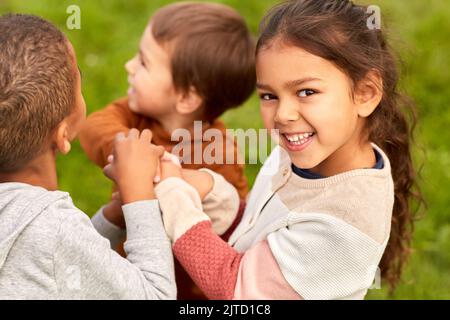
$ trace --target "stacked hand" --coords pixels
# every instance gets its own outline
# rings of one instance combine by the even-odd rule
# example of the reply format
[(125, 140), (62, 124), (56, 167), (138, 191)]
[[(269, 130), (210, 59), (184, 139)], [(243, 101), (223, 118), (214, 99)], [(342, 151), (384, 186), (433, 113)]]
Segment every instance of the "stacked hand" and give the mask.
[(152, 134), (150, 130), (144, 130), (139, 135), (139, 131), (135, 129), (131, 129), (127, 136), (123, 133), (119, 133), (116, 137), (114, 142), (113, 153), (109, 158), (109, 163), (104, 169), (104, 174), (111, 179), (117, 184), (122, 202), (125, 204), (136, 201), (153, 199), (155, 198), (153, 184), (154, 179), (158, 171), (160, 161), (164, 153), (164, 147), (151, 145)]
[(151, 144), (152, 134), (150, 130), (146, 129), (139, 133), (138, 129), (131, 129), (128, 134), (122, 133), (118, 134), (115, 139), (113, 149), (113, 154), (108, 157), (108, 165), (105, 166), (104, 173), (107, 177), (114, 181), (118, 187), (118, 192), (114, 193), (110, 202), (103, 210), (105, 217), (111, 222), (118, 226), (125, 228), (125, 223), (121, 208), (122, 205), (137, 201), (155, 199), (154, 184), (171, 177), (177, 177), (183, 179), (197, 190), (202, 199), (211, 191), (214, 182), (211, 175), (202, 171), (182, 169), (180, 164), (177, 158), (171, 154), (166, 152), (162, 146), (156, 146)]

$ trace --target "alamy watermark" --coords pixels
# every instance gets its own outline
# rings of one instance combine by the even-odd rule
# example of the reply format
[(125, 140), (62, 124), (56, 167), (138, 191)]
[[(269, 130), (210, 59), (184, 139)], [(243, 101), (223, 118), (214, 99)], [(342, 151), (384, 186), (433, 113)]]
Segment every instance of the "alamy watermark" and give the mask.
[(66, 12), (69, 16), (66, 21), (66, 25), (69, 30), (73, 30), (75, 29), (80, 30), (81, 28), (81, 10), (79, 6), (77, 5), (71, 5), (67, 7)]
[(367, 15), (368, 13), (369, 17), (367, 20), (367, 27), (371, 30), (380, 30), (381, 28), (381, 10), (379, 6), (375, 5), (369, 5), (367, 9)]
[(75, 265), (69, 265), (65, 271), (67, 277), (66, 278), (66, 283), (67, 289), (72, 290), (81, 290), (81, 270), (79, 266)]
[(263, 164), (270, 154), (275, 145), (280, 131), (275, 129), (270, 130), (266, 129), (226, 129), (225, 133), (219, 129), (211, 128), (203, 130), (203, 121), (194, 121), (194, 131), (182, 128), (174, 130), (171, 136), (171, 142), (179, 142), (172, 148), (172, 154), (176, 156), (185, 164), (205, 164), (209, 165), (214, 164)]

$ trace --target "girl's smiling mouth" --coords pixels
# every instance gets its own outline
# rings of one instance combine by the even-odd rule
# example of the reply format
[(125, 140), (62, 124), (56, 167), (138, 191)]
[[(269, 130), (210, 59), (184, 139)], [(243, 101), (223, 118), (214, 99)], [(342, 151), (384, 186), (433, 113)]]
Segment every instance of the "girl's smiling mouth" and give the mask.
[(282, 133), (281, 135), (283, 138), (283, 143), (289, 151), (301, 151), (308, 147), (311, 143), (315, 135), (315, 132), (305, 132), (303, 133)]

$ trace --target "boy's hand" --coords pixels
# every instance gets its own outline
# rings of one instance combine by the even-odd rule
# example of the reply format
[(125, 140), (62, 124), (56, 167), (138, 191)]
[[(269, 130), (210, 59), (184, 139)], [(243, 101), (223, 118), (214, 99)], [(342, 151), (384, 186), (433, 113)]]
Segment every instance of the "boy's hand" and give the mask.
[(113, 156), (109, 158), (110, 163), (104, 168), (104, 174), (115, 182), (118, 186), (123, 204), (144, 200), (155, 199), (153, 186), (153, 182), (160, 160), (164, 153), (164, 148), (160, 146), (151, 145), (152, 134), (150, 130), (143, 130), (140, 135), (138, 129), (131, 129), (126, 137), (125, 133), (120, 133), (116, 136), (113, 147)]

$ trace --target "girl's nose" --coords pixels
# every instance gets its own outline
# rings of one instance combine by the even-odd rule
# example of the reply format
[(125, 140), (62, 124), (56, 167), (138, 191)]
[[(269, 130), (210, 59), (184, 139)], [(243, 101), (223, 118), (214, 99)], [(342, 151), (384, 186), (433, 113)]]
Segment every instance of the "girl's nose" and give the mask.
[(128, 61), (125, 65), (125, 67), (126, 71), (130, 74), (134, 74), (135, 70), (135, 63), (136, 57), (134, 57)]
[(275, 115), (274, 121), (279, 123), (282, 124), (286, 124), (293, 121), (297, 121), (300, 117), (299, 113), (298, 112), (295, 107), (293, 107), (290, 103), (286, 103), (280, 102)]

